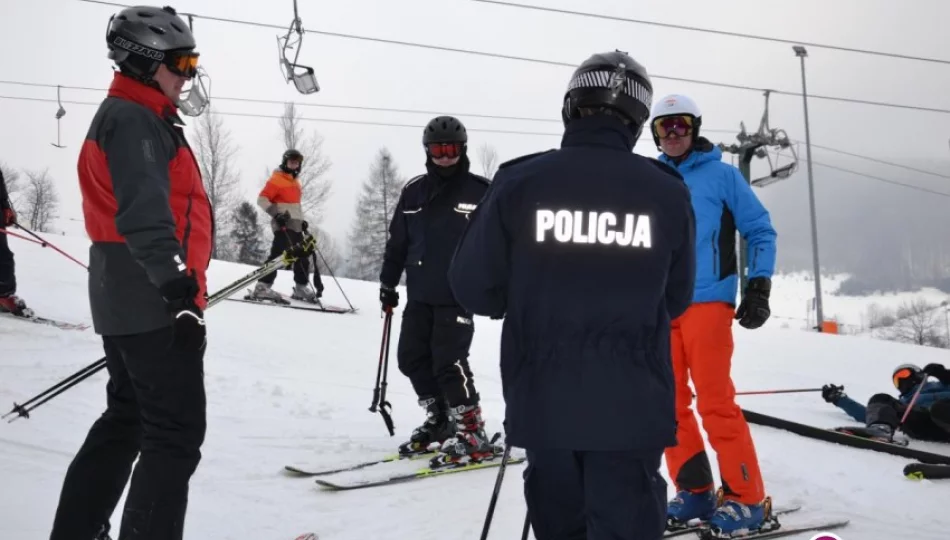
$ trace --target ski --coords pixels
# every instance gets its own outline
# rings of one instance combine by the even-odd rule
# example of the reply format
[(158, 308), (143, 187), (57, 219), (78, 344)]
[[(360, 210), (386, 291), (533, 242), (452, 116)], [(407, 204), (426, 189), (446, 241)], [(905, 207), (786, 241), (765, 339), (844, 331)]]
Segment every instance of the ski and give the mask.
[(239, 302), (251, 304), (294, 309), (309, 311), (328, 313), (343, 314), (354, 312), (353, 310), (337, 306), (319, 304), (315, 304), (307, 306), (290, 303), (279, 303), (271, 301), (252, 300), (254, 299), (244, 298), (227, 298), (228, 301)]
[(82, 331), (91, 327), (87, 324), (81, 323), (73, 323), (37, 316), (29, 316), (15, 315), (9, 312), (2, 312), (2, 314), (14, 319), (50, 326), (66, 330), (77, 330)]
[[(679, 527), (665, 532), (663, 538), (669, 538), (681, 536), (689, 534), (700, 533), (705, 527), (705, 522), (692, 522), (684, 527)], [(795, 506), (786, 506), (772, 508), (772, 515), (777, 516), (784, 515), (799, 511), (801, 508), (800, 504)]]
[(917, 480), (923, 480), (950, 479), (950, 465), (929, 464), (921, 463), (910, 463), (904, 467), (903, 472), (904, 476), (910, 479)]
[(314, 533), (306, 533), (304, 534), (300, 535), (294, 540), (319, 540), (319, 537)]
[(284, 470), (295, 475), (309, 477), (330, 475), (345, 472), (357, 470), (380, 464), (406, 460), (415, 460), (433, 457), (437, 451), (432, 451), (422, 452), (411, 454), (393, 454), (379, 459), (366, 461), (338, 468), (332, 469), (314, 470), (293, 465), (286, 465)]
[[(320, 479), (314, 480), (319, 486), (333, 491), (342, 491), (389, 485), (401, 482), (435, 477), (450, 474), (496, 467), (503, 463), (499, 460), (488, 460), (475, 463), (453, 466), (447, 466), (435, 468), (427, 467), (421, 468), (411, 473), (390, 476), (381, 480), (340, 483)], [(510, 458), (506, 464), (510, 465), (523, 463), (527, 458), (520, 458)]]
[(760, 540), (785, 537), (813, 531), (824, 532), (844, 527), (849, 524), (850, 520), (846, 519), (840, 520), (832, 520), (803, 525), (781, 526), (780, 528), (758, 533), (751, 533), (737, 536), (723, 537), (715, 536), (707, 530), (700, 532), (700, 540), (745, 540), (749, 539)]

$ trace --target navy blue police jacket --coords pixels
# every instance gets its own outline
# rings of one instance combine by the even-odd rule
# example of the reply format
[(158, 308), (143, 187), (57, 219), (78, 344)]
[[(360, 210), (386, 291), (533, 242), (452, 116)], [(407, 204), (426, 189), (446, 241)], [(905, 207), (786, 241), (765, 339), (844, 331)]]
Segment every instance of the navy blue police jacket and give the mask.
[(458, 306), (448, 283), (447, 272), (458, 242), (468, 223), (470, 213), (475, 209), (490, 185), (489, 179), (469, 172), (469, 159), (464, 155), (457, 164), (453, 176), (444, 178), (435, 172), (435, 165), (427, 164), (428, 174), (419, 176), (407, 182), (402, 191), (391, 220), (380, 278), (382, 285), (396, 287), (405, 268), (408, 300), (441, 306)]
[(695, 276), (695, 227), (689, 192), (681, 176), (672, 168), (632, 152), (632, 132), (615, 116), (597, 115), (569, 122), (560, 149), (511, 161), (500, 167), (484, 200), (478, 205), (458, 246), (448, 277), (458, 303), (473, 314), (504, 318), (501, 341), (501, 369), (507, 442), (526, 449), (563, 449), (583, 451), (656, 451), (675, 444), (676, 425), (669, 322), (684, 312), (692, 300)]

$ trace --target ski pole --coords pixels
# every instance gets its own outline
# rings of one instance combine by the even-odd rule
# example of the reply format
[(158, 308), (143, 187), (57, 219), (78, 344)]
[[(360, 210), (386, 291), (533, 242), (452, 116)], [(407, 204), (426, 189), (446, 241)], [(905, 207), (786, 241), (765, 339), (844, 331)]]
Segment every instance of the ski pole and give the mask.
[[(17, 412), (18, 416), (9, 421), (10, 423), (20, 417), (29, 418), (29, 412), (57, 396), (106, 367), (106, 359), (102, 358), (77, 372), (21, 405), (15, 403), (12, 411), (2, 416), (2, 419)], [(207, 303), (207, 309), (231, 296), (249, 283), (279, 268), (293, 263), (296, 259), (289, 250), (276, 257), (259, 268), (238, 279), (209, 297)], [(42, 400), (28, 408), (25, 406), (38, 400)]]
[(88, 270), (88, 266), (58, 248), (34, 234), (30, 231), (15, 223), (17, 227), (29, 233), (39, 240), (34, 240), (12, 232), (4, 228), (0, 228), (0, 232), (12, 237), (27, 241), (36, 243), (43, 247), (48, 247), (52, 248), (72, 261), (75, 262), (84, 268)]
[(14, 225), (21, 230), (32, 236), (41, 242), (41, 246), (46, 247), (50, 247), (62, 255), (88, 270), (88, 266), (70, 255), (61, 249), (45, 240), (29, 229), (23, 226), (18, 222), (14, 222)]
[[(798, 393), (817, 392), (821, 392), (823, 388), (808, 388), (806, 389), (793, 389), (773, 390), (751, 391), (739, 391), (734, 394), (736, 395), (762, 395), (777, 394)], [(697, 394), (693, 393), (693, 397), (695, 398)]]
[(529, 511), (526, 511), (525, 519), (522, 533), (521, 540), (527, 540), (531, 525), (529, 517), (530, 517)]
[(375, 388), (373, 394), (373, 400), (371, 405), (369, 411), (374, 413), (378, 411), (381, 415), (391, 436), (394, 436), (394, 424), (391, 415), (386, 409), (388, 407), (391, 411), (391, 405), (386, 399), (386, 393), (388, 373), (388, 363), (390, 336), (393, 313), (391, 307), (384, 308), (385, 316), (380, 355)]
[(502, 458), (502, 463), (500, 464), (489, 506), (481, 535), (479, 540), (486, 540), (489, 532), (490, 526), (493, 516), (503, 480), (506, 467), (510, 455), (511, 445), (506, 442)]
[[(5, 419), (16, 412), (19, 415), (10, 420), (11, 423), (20, 417), (29, 418), (29, 412), (72, 386), (76, 383), (84, 380), (105, 366), (106, 362), (106, 358), (102, 358), (83, 368), (60, 382), (21, 404), (14, 403), (13, 409), (0, 418)], [(52, 395), (38, 404), (31, 406), (36, 401), (42, 399), (52, 393)]]
[[(349, 300), (343, 289), (341, 285), (335, 276), (327, 261), (315, 244), (314, 245), (314, 250), (320, 257), (337, 286), (340, 290), (345, 300), (349, 306), (351, 311), (355, 311), (356, 310), (352, 304)], [(317, 272), (320, 270), (315, 266), (314, 271)]]
[[(916, 402), (922, 390), (926, 384), (928, 378), (926, 375), (918, 387), (902, 417), (897, 429), (903, 431), (903, 426), (906, 421)], [(890, 436), (891, 443), (893, 441), (894, 431)]]

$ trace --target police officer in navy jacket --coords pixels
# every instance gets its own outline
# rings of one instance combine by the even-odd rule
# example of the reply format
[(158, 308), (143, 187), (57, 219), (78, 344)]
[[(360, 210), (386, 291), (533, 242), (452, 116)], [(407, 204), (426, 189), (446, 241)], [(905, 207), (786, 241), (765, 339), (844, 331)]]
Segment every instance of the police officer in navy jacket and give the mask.
[(589, 540), (659, 540), (665, 529), (666, 484), (658, 471), (664, 448), (675, 444), (674, 391), (670, 349), (670, 321), (684, 312), (692, 299), (695, 275), (694, 219), (689, 193), (679, 173), (658, 161), (631, 153), (650, 112), (653, 88), (646, 70), (625, 53), (619, 51), (593, 55), (574, 72), (565, 95), (562, 114), (566, 129), (560, 149), (516, 159), (502, 166), (461, 239), (448, 276), (457, 301), (473, 313), (503, 319), (501, 362), (507, 442), (528, 451), (525, 493), (532, 525), (538, 540), (585, 538)]

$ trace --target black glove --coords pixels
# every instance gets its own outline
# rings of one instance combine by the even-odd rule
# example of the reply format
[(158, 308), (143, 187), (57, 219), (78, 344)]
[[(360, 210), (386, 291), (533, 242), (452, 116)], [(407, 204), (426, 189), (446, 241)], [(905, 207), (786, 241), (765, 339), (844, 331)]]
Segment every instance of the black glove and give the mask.
[(837, 386), (833, 384), (827, 384), (822, 387), (822, 398), (829, 403), (836, 404), (839, 399), (846, 396), (843, 386)]
[(305, 219), (301, 224), (301, 228), (304, 233), (308, 232), (309, 225), (307, 221)]
[(384, 309), (387, 308), (394, 308), (398, 306), (399, 302), (399, 295), (395, 288), (389, 287), (385, 285), (380, 285), (380, 301)]
[(290, 215), (289, 211), (284, 211), (284, 212), (276, 214), (274, 218), (278, 226), (282, 227), (286, 227), (287, 224), (290, 219)]
[(771, 285), (770, 278), (758, 277), (749, 280), (743, 299), (738, 308), (735, 317), (739, 322), (740, 325), (748, 329), (755, 329), (760, 327), (767, 321), (770, 316), (769, 300)]
[(927, 375), (937, 379), (944, 384), (950, 384), (950, 373), (942, 364), (932, 363), (925, 366), (922, 371)]
[(316, 296), (319, 300), (320, 297), (321, 299), (324, 289), (323, 283), (316, 280), (314, 282), (314, 287), (316, 291)]
[(200, 289), (197, 281), (193, 275), (183, 275), (164, 284), (159, 289), (173, 318), (173, 338), (172, 347), (185, 352), (198, 352), (205, 347), (206, 339), (206, 329), (202, 310), (195, 304), (195, 297)]

